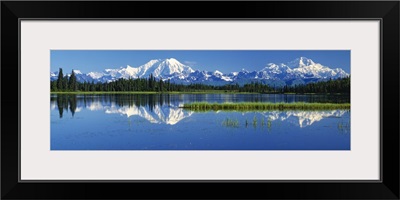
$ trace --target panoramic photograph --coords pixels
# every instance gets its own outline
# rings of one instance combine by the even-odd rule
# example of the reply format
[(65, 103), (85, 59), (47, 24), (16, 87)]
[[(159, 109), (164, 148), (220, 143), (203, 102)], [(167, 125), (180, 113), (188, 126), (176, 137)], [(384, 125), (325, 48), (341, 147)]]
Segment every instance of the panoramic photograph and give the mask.
[(50, 50), (50, 150), (56, 150), (232, 150), (351, 150), (350, 67), (350, 50), (345, 50)]

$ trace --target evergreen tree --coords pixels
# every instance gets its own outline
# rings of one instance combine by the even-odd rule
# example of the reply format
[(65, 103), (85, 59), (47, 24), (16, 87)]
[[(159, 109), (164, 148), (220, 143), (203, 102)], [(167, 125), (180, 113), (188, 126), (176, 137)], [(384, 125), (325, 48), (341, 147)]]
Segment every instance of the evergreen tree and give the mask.
[(64, 91), (68, 90), (68, 76), (64, 76), (64, 78), (62, 80), (62, 90)]
[(159, 84), (159, 91), (161, 91), (161, 93), (164, 89), (164, 84), (162, 80), (163, 79), (160, 79)]
[(77, 83), (76, 76), (74, 70), (72, 70), (71, 75), (69, 78), (69, 83), (68, 81), (69, 89), (69, 90), (74, 91), (78, 90), (77, 89)]
[(51, 91), (57, 91), (58, 90), (57, 85), (57, 81), (51, 81)]
[(59, 72), (57, 82), (57, 87), (61, 92), (64, 88), (63, 87), (63, 76), (64, 78), (62, 68), (59, 68)]

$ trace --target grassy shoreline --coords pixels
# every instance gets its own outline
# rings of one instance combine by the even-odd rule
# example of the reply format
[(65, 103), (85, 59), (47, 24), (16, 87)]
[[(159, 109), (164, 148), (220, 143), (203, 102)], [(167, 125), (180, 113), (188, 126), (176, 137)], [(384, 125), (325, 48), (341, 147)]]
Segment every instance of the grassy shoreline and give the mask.
[(254, 102), (232, 103), (218, 103), (198, 102), (193, 103), (185, 104), (181, 108), (197, 111), (214, 110), (325, 110), (346, 109), (350, 109), (350, 103), (306, 103), (302, 102), (294, 103), (264, 103)]

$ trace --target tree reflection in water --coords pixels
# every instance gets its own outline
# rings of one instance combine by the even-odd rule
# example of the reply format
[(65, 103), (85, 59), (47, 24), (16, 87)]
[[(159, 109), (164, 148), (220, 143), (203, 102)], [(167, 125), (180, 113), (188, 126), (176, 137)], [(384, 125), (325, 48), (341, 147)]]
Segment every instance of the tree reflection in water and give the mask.
[(109, 105), (113, 104), (119, 107), (130, 107), (134, 106), (139, 107), (144, 107), (148, 108), (151, 113), (156, 105), (161, 106), (166, 105), (170, 105), (170, 96), (161, 94), (141, 95), (137, 94), (121, 95), (85, 95), (63, 94), (59, 94), (51, 97), (51, 103), (56, 103), (59, 113), (59, 117), (63, 118), (65, 110), (66, 112), (70, 111), (72, 116), (74, 116), (76, 111), (77, 107), (90, 107), (90, 105), (94, 105), (98, 104), (103, 105)]
[[(98, 110), (102, 110), (107, 114), (119, 113), (128, 117), (136, 115), (141, 117), (152, 123), (161, 123), (174, 125), (183, 119), (191, 116), (194, 112), (180, 108), (179, 105), (187, 100), (184, 95), (152, 94), (147, 95), (139, 94), (120, 94), (114, 95), (110, 94), (108, 95), (55, 95), (51, 97), (51, 102), (54, 108), (57, 108), (59, 112), (59, 118), (63, 118), (66, 113), (70, 112), (72, 117), (80, 110), (84, 109), (92, 111)], [(248, 125), (257, 126), (264, 126), (271, 131), (273, 122), (278, 121), (284, 121), (293, 124), (302, 128), (309, 126), (325, 118), (340, 118), (349, 111), (345, 110), (300, 111), (261, 111), (257, 112), (257, 116), (250, 114), (254, 112), (243, 112), (242, 116), (250, 117), (246, 120), (240, 120), (234, 125), (247, 127)], [(345, 119), (336, 126), (341, 133), (350, 133), (350, 124), (349, 119)], [(198, 95), (194, 95), (189, 101), (200, 101), (205, 100)], [(229, 125), (231, 123), (221, 123)]]

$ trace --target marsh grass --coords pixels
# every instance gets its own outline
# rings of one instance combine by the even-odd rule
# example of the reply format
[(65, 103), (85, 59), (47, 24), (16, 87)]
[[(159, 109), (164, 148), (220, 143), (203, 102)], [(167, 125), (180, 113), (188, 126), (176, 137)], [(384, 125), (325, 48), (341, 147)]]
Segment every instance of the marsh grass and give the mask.
[(258, 121), (256, 116), (254, 116), (253, 119), (253, 126), (256, 127), (257, 125), (257, 121)]
[(271, 130), (272, 122), (273, 121), (269, 118), (268, 117), (267, 125), (269, 132)]
[(303, 102), (291, 103), (285, 103), (253, 102), (231, 103), (217, 103), (199, 102), (190, 103), (184, 104), (182, 108), (183, 108), (195, 111), (220, 110), (235, 110), (239, 111), (258, 110), (324, 110), (345, 109), (350, 109), (350, 103), (307, 103)]
[(227, 127), (231, 127), (235, 128), (239, 127), (239, 122), (236, 118), (234, 121), (234, 119), (226, 118), (222, 123), (223, 125)]

